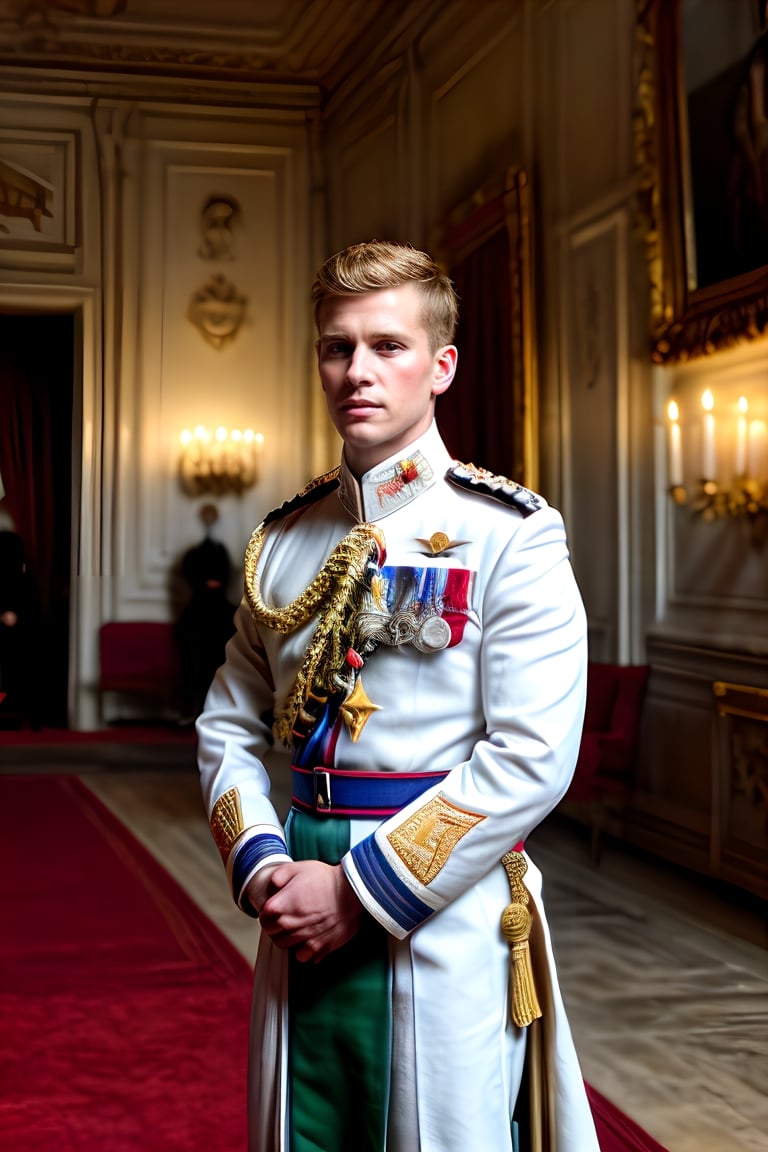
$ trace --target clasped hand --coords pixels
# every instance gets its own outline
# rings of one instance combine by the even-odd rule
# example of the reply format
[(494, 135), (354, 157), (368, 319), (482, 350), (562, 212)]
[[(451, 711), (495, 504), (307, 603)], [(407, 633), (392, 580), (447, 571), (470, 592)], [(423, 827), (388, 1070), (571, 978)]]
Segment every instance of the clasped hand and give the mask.
[(309, 860), (279, 864), (266, 875), (258, 873), (248, 885), (249, 898), (258, 910), (261, 928), (278, 947), (292, 951), (298, 961), (317, 963), (331, 952), (343, 946), (358, 932), (363, 914), (363, 908), (340, 865), (333, 866), (318, 861)]

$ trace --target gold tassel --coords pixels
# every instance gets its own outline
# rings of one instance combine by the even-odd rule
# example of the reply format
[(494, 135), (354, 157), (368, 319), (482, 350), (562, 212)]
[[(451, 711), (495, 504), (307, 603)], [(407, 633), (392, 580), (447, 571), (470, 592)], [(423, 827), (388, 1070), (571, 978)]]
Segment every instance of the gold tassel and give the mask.
[(512, 851), (506, 854), (501, 861), (506, 870), (510, 886), (511, 902), (503, 911), (501, 919), (502, 933), (511, 946), (511, 974), (512, 996), (511, 1014), (515, 1025), (526, 1027), (543, 1015), (536, 993), (531, 962), (529, 940), (532, 923), (532, 916), (528, 906), (530, 899), (522, 879), (528, 868), (522, 853)]

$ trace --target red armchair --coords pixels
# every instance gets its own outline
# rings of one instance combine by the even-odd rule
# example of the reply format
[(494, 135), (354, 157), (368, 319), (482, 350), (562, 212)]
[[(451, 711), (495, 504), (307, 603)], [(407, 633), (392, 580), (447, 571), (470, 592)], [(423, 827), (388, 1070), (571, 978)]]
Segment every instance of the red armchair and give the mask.
[(621, 807), (633, 789), (636, 746), (649, 672), (648, 665), (620, 665), (590, 662), (588, 668), (586, 711), (579, 756), (573, 779), (562, 803), (563, 811), (586, 819), (592, 830), (592, 856), (595, 863), (599, 862), (602, 831), (608, 809)]
[(178, 660), (172, 624), (167, 622), (121, 621), (102, 624), (99, 636), (100, 671), (99, 686), (103, 706), (105, 693), (113, 693), (118, 696), (129, 696), (150, 705), (150, 712), (155, 715), (159, 709), (166, 711), (173, 708), (176, 701), (178, 686)]

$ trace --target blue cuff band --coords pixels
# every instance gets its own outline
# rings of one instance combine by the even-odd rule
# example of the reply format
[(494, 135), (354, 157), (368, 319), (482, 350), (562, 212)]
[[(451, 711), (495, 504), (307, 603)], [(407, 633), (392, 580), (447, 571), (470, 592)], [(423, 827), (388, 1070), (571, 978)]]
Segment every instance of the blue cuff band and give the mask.
[[(246, 841), (236, 852), (232, 870), (232, 890), (236, 901), (245, 882), (256, 866), (267, 857), (276, 855), (287, 856), (287, 849), (284, 840), (277, 835), (269, 833), (263, 833), (254, 836)], [(257, 915), (246, 897), (240, 902), (244, 911), (253, 916)]]
[(414, 895), (397, 876), (376, 842), (375, 835), (370, 835), (352, 848), (352, 855), (360, 877), (383, 911), (406, 931), (410, 931), (417, 927), (435, 911)]

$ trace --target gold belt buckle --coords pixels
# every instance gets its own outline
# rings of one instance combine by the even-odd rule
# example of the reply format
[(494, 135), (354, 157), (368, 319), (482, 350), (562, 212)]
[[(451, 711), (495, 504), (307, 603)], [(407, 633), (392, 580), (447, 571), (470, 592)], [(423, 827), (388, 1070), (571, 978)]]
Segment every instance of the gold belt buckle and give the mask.
[(319, 811), (328, 811), (331, 807), (331, 779), (330, 772), (325, 769), (317, 767), (313, 769), (313, 796), (315, 809)]

